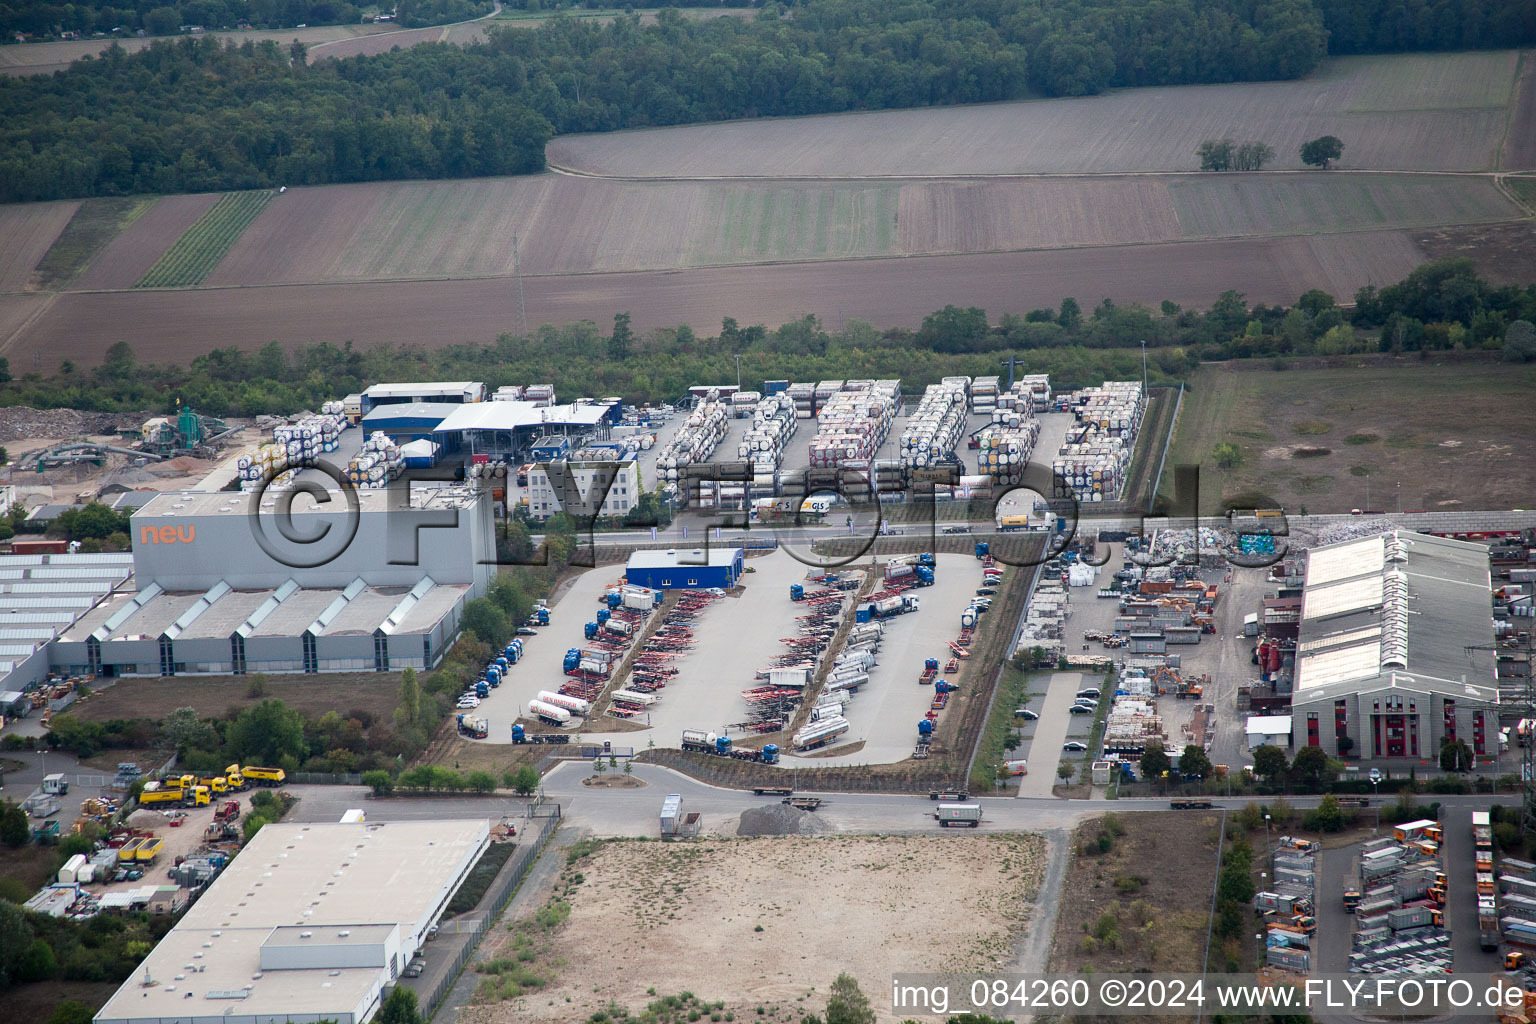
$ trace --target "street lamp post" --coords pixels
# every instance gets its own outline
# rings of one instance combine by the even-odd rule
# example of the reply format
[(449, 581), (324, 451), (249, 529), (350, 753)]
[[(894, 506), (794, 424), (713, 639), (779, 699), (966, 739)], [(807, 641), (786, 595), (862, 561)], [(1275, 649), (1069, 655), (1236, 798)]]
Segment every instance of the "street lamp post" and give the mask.
[(734, 357), (736, 363), (737, 373), (737, 386), (738, 392), (741, 388), (741, 359), (743, 357), (739, 354), (735, 354)]
[(1270, 874), (1273, 875), (1274, 869), (1274, 849), (1271, 837), (1271, 814), (1265, 813), (1264, 817), (1266, 829), (1266, 844), (1268, 852)]
[(1146, 398), (1148, 390), (1147, 383), (1148, 379), (1146, 357), (1146, 341), (1140, 341), (1142, 355), (1143, 369), (1143, 388), (1142, 397)]

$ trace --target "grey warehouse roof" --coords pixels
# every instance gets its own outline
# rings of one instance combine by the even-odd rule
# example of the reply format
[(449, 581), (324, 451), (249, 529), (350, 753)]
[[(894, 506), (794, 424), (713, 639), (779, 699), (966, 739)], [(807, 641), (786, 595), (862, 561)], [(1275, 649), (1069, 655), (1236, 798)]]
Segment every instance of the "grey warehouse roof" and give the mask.
[(1484, 545), (1401, 531), (1316, 548), (1309, 551), (1296, 666), (1295, 703), (1306, 703), (1377, 691), (1398, 690), (1497, 704), (1495, 653), (1487, 649), (1493, 642), (1488, 554)]

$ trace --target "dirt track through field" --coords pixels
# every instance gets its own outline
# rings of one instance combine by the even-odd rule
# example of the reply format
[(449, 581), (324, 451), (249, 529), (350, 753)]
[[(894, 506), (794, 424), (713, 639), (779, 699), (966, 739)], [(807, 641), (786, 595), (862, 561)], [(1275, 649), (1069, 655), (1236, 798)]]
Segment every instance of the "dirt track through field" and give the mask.
[[(1313, 286), (1347, 296), (1366, 283), (1400, 280), (1422, 257), (1401, 232), (1366, 232), (1344, 235), (1106, 247), (1010, 253), (709, 268), (680, 273), (648, 272), (531, 277), (524, 279), (529, 323), (606, 322), (617, 312), (630, 311), (638, 330), (687, 322), (706, 332), (731, 315), (743, 323), (776, 325), (813, 312), (834, 329), (855, 316), (883, 326), (917, 326), (923, 316), (948, 304), (982, 306), (993, 316), (1056, 304), (1070, 294), (1091, 305), (1107, 294), (1121, 302), (1206, 304), (1228, 287), (1244, 291), (1249, 302), (1290, 302)], [(274, 339), (287, 344), (313, 341), (437, 345), (487, 341), (517, 325), (517, 294), (510, 279), (498, 279), (66, 294), (2, 350), (17, 365), (37, 353), (45, 370), (67, 357), (88, 365), (100, 360), (100, 338), (129, 341), (141, 360), (184, 361), (217, 346), (233, 345), (252, 350)]]
[(164, 196), (112, 240), (96, 257), (71, 287), (79, 289), (112, 289), (132, 287), (182, 234), (218, 201), (220, 193)]

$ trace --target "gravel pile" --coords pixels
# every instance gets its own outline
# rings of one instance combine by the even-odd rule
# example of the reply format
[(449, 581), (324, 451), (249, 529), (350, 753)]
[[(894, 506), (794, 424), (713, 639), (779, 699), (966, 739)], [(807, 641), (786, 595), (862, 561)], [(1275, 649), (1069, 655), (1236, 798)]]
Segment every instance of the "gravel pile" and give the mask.
[(167, 826), (170, 819), (161, 812), (144, 808), (140, 808), (132, 812), (127, 819), (127, 823), (133, 827), (146, 829)]
[(780, 803), (776, 803), (747, 810), (741, 814), (736, 835), (745, 837), (798, 835), (808, 836), (826, 833), (831, 829), (813, 812), (809, 812)]
[(69, 438), (112, 433), (120, 427), (138, 426), (145, 419), (144, 415), (85, 412), (69, 409), (39, 410), (23, 406), (0, 408), (0, 443), (35, 438)]

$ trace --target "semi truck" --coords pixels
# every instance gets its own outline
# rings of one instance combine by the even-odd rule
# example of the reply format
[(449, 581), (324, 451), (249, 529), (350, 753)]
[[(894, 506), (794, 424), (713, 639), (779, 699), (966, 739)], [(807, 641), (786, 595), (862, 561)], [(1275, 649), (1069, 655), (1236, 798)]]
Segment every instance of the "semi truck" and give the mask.
[(981, 808), (979, 803), (940, 803), (935, 812), (935, 817), (941, 827), (948, 827), (956, 825), (974, 828), (978, 827), (981, 820)]
[(681, 749), (686, 750), (698, 751), (722, 755), (729, 755), (732, 747), (732, 739), (727, 736), (721, 736), (713, 732), (694, 730), (684, 730), (681, 739)]
[(485, 739), (488, 735), (488, 720), (483, 717), (460, 713), (457, 717), (457, 728), (460, 735), (476, 739)]
[(179, 804), (184, 801), (185, 791), (178, 786), (171, 787), (159, 782), (151, 781), (145, 785), (138, 798), (140, 805), (171, 804)]

